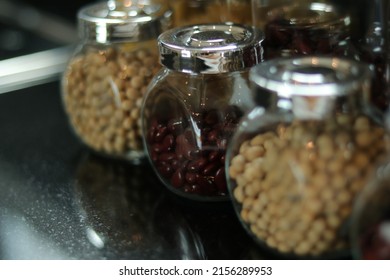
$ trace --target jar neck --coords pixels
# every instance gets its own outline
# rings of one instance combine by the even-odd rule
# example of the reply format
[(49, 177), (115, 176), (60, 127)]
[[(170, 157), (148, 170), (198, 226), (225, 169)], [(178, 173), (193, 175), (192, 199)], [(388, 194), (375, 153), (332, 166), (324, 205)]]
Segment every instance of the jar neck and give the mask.
[(276, 113), (281, 113), (286, 112), (299, 119), (321, 119), (330, 118), (338, 114), (345, 114), (345, 113), (353, 115), (363, 111), (370, 111), (372, 109), (368, 102), (369, 98), (368, 94), (364, 91), (360, 92), (352, 92), (348, 94), (320, 95), (302, 95), (294, 94), (290, 96), (285, 96), (259, 88), (255, 93), (255, 101), (256, 105), (264, 108), (268, 111)]

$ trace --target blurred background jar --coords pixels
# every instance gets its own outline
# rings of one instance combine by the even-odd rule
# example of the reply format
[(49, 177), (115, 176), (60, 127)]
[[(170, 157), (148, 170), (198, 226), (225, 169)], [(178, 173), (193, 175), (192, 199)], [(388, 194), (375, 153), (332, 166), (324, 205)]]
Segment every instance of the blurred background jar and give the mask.
[(380, 166), (376, 175), (364, 190), (359, 196), (354, 206), (351, 222), (351, 241), (353, 258), (357, 259), (378, 260), (390, 260), (390, 165), (388, 160), (387, 163)]
[(174, 12), (174, 27), (195, 24), (214, 23), (221, 22), (231, 22), (250, 25), (252, 24), (251, 11), (251, 0), (168, 0)]
[(140, 113), (143, 96), (150, 81), (155, 73), (159, 70), (157, 42), (158, 35), (171, 26), (171, 12), (164, 2), (143, 0), (135, 1), (108, 1), (91, 4), (80, 9), (78, 15), (78, 26), (80, 37), (80, 41), (63, 75), (62, 88), (63, 103), (72, 128), (81, 141), (98, 153), (114, 157), (123, 158), (138, 163), (144, 156), (141, 134)]
[(280, 57), (298, 56), (319, 54), (340, 55), (353, 57), (355, 52), (351, 47), (350, 41), (351, 31), (351, 19), (349, 14), (335, 5), (319, 1), (298, 1), (284, 0), (274, 1), (252, 0), (253, 18), (253, 24), (257, 27), (264, 31), (265, 36), (264, 45), (264, 60)]
[(371, 93), (372, 91), (371, 102), (383, 112), (387, 110), (390, 103), (390, 90), (389, 86), (390, 81), (389, 52), (389, 33), (388, 24), (390, 19), (389, 14), (389, 0), (376, 0), (374, 1), (370, 1), (365, 14), (364, 19), (366, 26), (360, 36), (354, 39), (354, 43), (359, 51), (359, 60), (369, 63), (374, 74), (372, 84)]
[(368, 65), (343, 58), (317, 57), (308, 56), (299, 58), (282, 58), (266, 61), (252, 68), (249, 76), (253, 86), (253, 98), (258, 106), (243, 117), (239, 127), (232, 139), (226, 155), (228, 186), (238, 216), (249, 233), (262, 246), (280, 255), (303, 258), (335, 258), (346, 257), (350, 255), (348, 223), (355, 198), (363, 188), (386, 152), (382, 114), (371, 115), (371, 105), (361, 96), (369, 94), (370, 76)]
[(280, 57), (284, 57), (312, 55), (327, 55), (345, 57), (365, 63), (369, 63), (374, 75), (372, 76), (370, 102), (383, 112), (388, 108), (390, 96), (389, 85), (388, 32), (387, 24), (389, 19), (388, 10), (388, 0), (363, 1), (365, 0), (351, 1), (319, 0), (315, 1), (303, 0), (296, 1), (288, 0), (275, 0), (271, 1), (257, 0), (252, 0), (253, 24), (265, 32), (264, 47), (264, 60)]
[(163, 33), (159, 38), (160, 57), (163, 68), (155, 77), (145, 96), (142, 113), (144, 145), (151, 163), (162, 182), (176, 194), (196, 200), (214, 201), (228, 199), (226, 185), (224, 165), (226, 147), (234, 131), (241, 116), (254, 105), (250, 97), (248, 74), (250, 68), (262, 61), (261, 34), (257, 29), (236, 24), (220, 23), (179, 27)]

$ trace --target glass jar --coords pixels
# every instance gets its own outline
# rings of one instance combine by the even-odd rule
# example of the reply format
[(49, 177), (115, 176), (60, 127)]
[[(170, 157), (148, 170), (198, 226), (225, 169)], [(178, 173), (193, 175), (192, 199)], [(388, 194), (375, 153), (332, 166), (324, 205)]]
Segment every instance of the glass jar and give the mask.
[(174, 25), (176, 27), (194, 24), (199, 24), (223, 22), (233, 22), (235, 23), (251, 25), (252, 21), (251, 8), (251, 4), (250, 0), (170, 0), (170, 4), (174, 12)]
[(357, 53), (350, 42), (351, 28), (351, 19), (347, 12), (333, 5), (325, 3), (308, 1), (298, 1), (284, 0), (274, 1), (252, 0), (253, 18), (253, 24), (257, 27), (264, 31), (264, 60), (280, 57), (310, 55), (327, 54), (354, 57)]
[(158, 57), (157, 38), (160, 33), (171, 26), (171, 12), (163, 3), (144, 0), (138, 1), (110, 1), (93, 4), (82, 8), (78, 13), (80, 41), (64, 72), (62, 82), (62, 97), (64, 106), (72, 128), (80, 140), (93, 150), (104, 155), (126, 159), (133, 162), (139, 162), (144, 156), (141, 133), (140, 120), (140, 113), (143, 96), (150, 81), (160, 68)]
[(225, 150), (241, 116), (254, 105), (250, 97), (248, 74), (249, 68), (262, 61), (261, 34), (256, 29), (232, 23), (226, 24), (220, 23), (179, 27), (163, 33), (159, 38), (160, 57), (163, 68), (154, 78), (145, 97), (142, 112), (144, 145), (151, 163), (162, 182), (176, 194), (196, 200), (214, 201), (228, 199), (224, 169)]
[(384, 131), (381, 118), (362, 96), (369, 94), (370, 72), (367, 65), (341, 58), (307, 56), (299, 58), (281, 58), (261, 63), (251, 70), (250, 77), (253, 87), (253, 96), (258, 106), (244, 116), (237, 131), (232, 139), (226, 155), (226, 172), (228, 180), (228, 187), (238, 216), (249, 233), (263, 246), (278, 254), (301, 258), (330, 258), (349, 255), (348, 230), (348, 221), (355, 198), (366, 183), (377, 162), (381, 161), (385, 151)]
[(365, 20), (367, 27), (364, 29), (364, 33), (359, 37), (354, 42), (359, 52), (359, 56), (360, 60), (370, 64), (374, 72), (372, 84), (372, 90), (371, 102), (383, 112), (387, 110), (390, 103), (390, 88), (389, 49), (389, 32), (388, 25), (390, 18), (389, 10), (390, 6), (387, 0), (376, 0), (367, 3), (368, 12)]
[(390, 169), (389, 158), (387, 162), (379, 167), (376, 175), (360, 195), (357, 199), (353, 209), (351, 223), (351, 242), (353, 258), (357, 259), (378, 260), (390, 260)]

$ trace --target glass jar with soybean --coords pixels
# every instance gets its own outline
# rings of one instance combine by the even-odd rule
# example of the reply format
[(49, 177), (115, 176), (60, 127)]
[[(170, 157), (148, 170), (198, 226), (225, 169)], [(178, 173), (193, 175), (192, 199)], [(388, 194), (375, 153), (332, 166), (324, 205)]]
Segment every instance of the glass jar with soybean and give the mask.
[(260, 0), (252, 0), (253, 6), (253, 24), (264, 32), (265, 37), (264, 44), (264, 60), (273, 59), (271, 58), (311, 55), (330, 54), (328, 55), (346, 56), (352, 58), (358, 54), (350, 41), (351, 31), (351, 19), (349, 14), (337, 6), (319, 1), (314, 2), (306, 0), (297, 1), (289, 0), (266, 1)]
[(236, 212), (244, 227), (260, 245), (277, 254), (295, 258), (327, 258), (350, 257), (349, 232), (349, 221), (354, 200), (367, 183), (376, 166), (383, 159), (386, 149), (382, 115), (372, 108), (363, 96), (368, 94), (371, 74), (367, 65), (343, 58), (317, 57), (308, 56), (300, 58), (281, 58), (261, 63), (250, 70), (250, 75), (256, 107), (242, 118), (239, 128), (233, 136), (226, 155), (226, 172), (228, 180), (228, 186)]
[(197, 24), (231, 22), (242, 24), (251, 25), (252, 23), (251, 4), (251, 0), (168, 0), (174, 12), (173, 18), (174, 18), (174, 27)]
[(92, 4), (81, 8), (78, 13), (78, 26), (80, 37), (80, 41), (64, 72), (62, 82), (62, 96), (63, 104), (73, 130), (78, 138), (94, 151), (107, 156), (125, 159), (138, 164), (145, 156), (142, 143), (140, 120), (140, 114), (143, 96), (150, 81), (160, 68), (158, 59), (157, 36), (171, 26), (171, 12), (163, 2), (146, 0), (137, 1), (109, 1)]
[(153, 80), (146, 94), (141, 112), (144, 142), (144, 146), (151, 164), (161, 180), (171, 191), (180, 196), (199, 201), (219, 201), (228, 199), (224, 164), (226, 147), (242, 115), (254, 106), (250, 96), (248, 74), (251, 67), (262, 61), (261, 33), (254, 28), (236, 24), (235, 23), (195, 25), (175, 28), (163, 33), (159, 38), (160, 59), (163, 67)]

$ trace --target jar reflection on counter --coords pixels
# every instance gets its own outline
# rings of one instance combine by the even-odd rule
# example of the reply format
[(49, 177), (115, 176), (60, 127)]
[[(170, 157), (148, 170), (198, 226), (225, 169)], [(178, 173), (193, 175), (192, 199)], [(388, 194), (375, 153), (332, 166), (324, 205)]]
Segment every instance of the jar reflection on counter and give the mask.
[(231, 22), (250, 25), (252, 24), (251, 5), (251, 0), (168, 0), (174, 12), (174, 27), (197, 24), (224, 22)]
[(75, 134), (88, 146), (95, 151), (105, 155), (127, 159), (135, 163), (144, 157), (141, 134), (140, 119), (140, 113), (143, 96), (150, 81), (160, 68), (158, 61), (157, 38), (160, 33), (171, 26), (171, 11), (165, 6), (158, 2), (146, 1), (136, 1), (127, 6), (121, 1), (109, 1), (105, 3), (92, 4), (81, 9), (78, 14), (80, 37), (80, 42), (68, 64), (63, 76), (62, 89), (63, 103)]
[(385, 132), (380, 118), (370, 114), (370, 104), (364, 104), (361, 95), (369, 90), (370, 75), (367, 65), (339, 58), (306, 57), (278, 59), (266, 62), (253, 68), (251, 72), (251, 80), (254, 84), (254, 98), (265, 110), (258, 107), (243, 117), (240, 128), (235, 134), (229, 147), (226, 160), (229, 190), (233, 199), (236, 211), (245, 228), (261, 245), (279, 254), (295, 257), (309, 258), (314, 257), (336, 258), (349, 255), (348, 230), (348, 221), (355, 198), (364, 187), (375, 170), (376, 164), (382, 161), (386, 151), (385, 140)]
[[(161, 188), (157, 177), (153, 175), (153, 171), (149, 165), (135, 165), (125, 161), (109, 159), (92, 153), (87, 153), (80, 159), (75, 175), (75, 202), (86, 237), (104, 259), (204, 259), (203, 250), (203, 245), (199, 240), (197, 233), (181, 213), (172, 203), (167, 201), (165, 189)], [(89, 249), (88, 253), (92, 254), (93, 250)]]
[(227, 200), (227, 195), (224, 165), (226, 147), (244, 111), (248, 110), (254, 105), (249, 97), (250, 92), (249, 88), (248, 73), (250, 68), (262, 60), (261, 35), (258, 30), (238, 24), (208, 24), (179, 27), (163, 33), (159, 38), (161, 62), (165, 67), (155, 76), (145, 97), (142, 111), (144, 144), (151, 162), (160, 178), (170, 190), (179, 195), (198, 200)]

